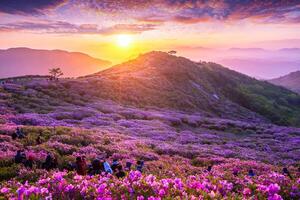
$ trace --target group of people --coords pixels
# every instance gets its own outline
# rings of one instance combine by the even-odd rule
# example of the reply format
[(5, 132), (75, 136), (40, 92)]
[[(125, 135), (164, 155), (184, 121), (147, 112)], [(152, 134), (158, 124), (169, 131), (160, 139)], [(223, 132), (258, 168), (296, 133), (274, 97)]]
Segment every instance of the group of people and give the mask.
[[(111, 164), (105, 159), (100, 159), (96, 158), (88, 165), (85, 156), (78, 156), (75, 163), (69, 163), (69, 169), (76, 170), (78, 175), (93, 175), (105, 173), (112, 174), (119, 178), (122, 178), (126, 176), (126, 171), (132, 170), (132, 163), (127, 161), (124, 169), (118, 159), (113, 159)], [(15, 156), (15, 163), (19, 164), (23, 164), (27, 168), (32, 169), (34, 164), (34, 158), (30, 155), (27, 157), (24, 150), (18, 150)], [(49, 170), (54, 169), (58, 167), (58, 162), (56, 157), (48, 153), (46, 158), (44, 162), (39, 166), (43, 169)], [(138, 160), (135, 167), (135, 170), (142, 172), (144, 165), (144, 160)]]
[(18, 127), (14, 133), (12, 134), (12, 138), (13, 140), (17, 139), (21, 139), (25, 138), (25, 135), (22, 130)]
[(15, 156), (15, 163), (19, 164), (23, 163), (21, 164), (25, 164), (23, 165), (28, 168), (32, 168), (33, 166), (33, 164), (34, 160), (32, 156), (28, 156), (28, 158), (27, 158), (24, 150), (18, 150)]
[[(16, 131), (11, 135), (12, 139), (14, 140), (18, 139), (22, 139), (26, 137), (26, 135), (22, 130), (21, 128), (17, 127)], [(42, 136), (41, 132), (36, 139), (36, 144), (38, 144), (38, 145), (42, 143), (42, 138), (41, 134)]]
[[(121, 163), (117, 159), (113, 159), (113, 160), (110, 166), (109, 162), (105, 159), (101, 158), (97, 158), (92, 161), (88, 166), (85, 156), (78, 156), (75, 163), (70, 164), (69, 168), (77, 170), (75, 171), (80, 175), (94, 175), (104, 173), (102, 172), (116, 175), (116, 177), (121, 178), (126, 175), (125, 171), (130, 171), (132, 168), (132, 163), (127, 161), (124, 170)], [(19, 164), (23, 164), (26, 168), (32, 168), (34, 163), (34, 158), (29, 154), (28, 159), (24, 150), (18, 150), (15, 156), (15, 163)], [(58, 166), (57, 158), (48, 153), (46, 158), (41, 167), (44, 169), (49, 170), (57, 168)], [(13, 140), (25, 138), (25, 135), (22, 130), (18, 127), (12, 135)], [(138, 160), (135, 167), (135, 170), (142, 172), (144, 165), (144, 161)], [(292, 179), (292, 177), (288, 169), (284, 166), (282, 173)], [(249, 169), (248, 174), (249, 177), (254, 177), (255, 173), (253, 169)], [(41, 134), (36, 139), (37, 144), (42, 144)], [(211, 172), (214, 166), (209, 165), (205, 171), (207, 172)], [(233, 175), (238, 177), (239, 172), (236, 168), (233, 171)], [(300, 172), (300, 168), (298, 168), (299, 174)]]
[[(25, 151), (23, 150), (18, 150), (15, 156), (15, 163), (18, 164), (22, 164), (27, 168), (33, 168), (34, 163), (34, 159), (32, 155), (29, 155), (27, 158)], [(56, 157), (51, 157), (53, 156), (49, 153), (48, 153), (46, 158), (44, 162), (43, 162), (41, 167), (44, 169), (48, 170), (52, 169), (57, 168), (58, 164)]]
[[(124, 170), (122, 164), (117, 160), (119, 159), (113, 159), (112, 163), (111, 164), (105, 159), (101, 158), (97, 158), (92, 161), (89, 165), (87, 164), (85, 156), (78, 156), (76, 159), (76, 163), (72, 165), (72, 169), (76, 169), (77, 174), (81, 175), (85, 175), (89, 174), (90, 175), (94, 175), (103, 173), (114, 174), (116, 177), (121, 178), (125, 177), (126, 173), (125, 171), (130, 171), (132, 168), (132, 163), (127, 161)], [(142, 172), (144, 165), (144, 161), (140, 160), (138, 160), (136, 164), (136, 170)]]

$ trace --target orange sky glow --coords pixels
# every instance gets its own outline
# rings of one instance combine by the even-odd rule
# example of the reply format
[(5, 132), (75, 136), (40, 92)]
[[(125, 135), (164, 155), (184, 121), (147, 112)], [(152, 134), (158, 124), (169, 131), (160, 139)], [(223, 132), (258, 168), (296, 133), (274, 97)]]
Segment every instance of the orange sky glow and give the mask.
[[(197, 48), (214, 48), (218, 49), (231, 48), (263, 48), (267, 49), (300, 48), (300, 3), (296, 1), (288, 1), (284, 4), (260, 2), (242, 2), (234, 4), (230, 1), (219, 1), (212, 3), (200, 1), (151, 0), (146, 3), (139, 1), (114, 1), (110, 0), (98, 1), (79, 1), (75, 4), (72, 0), (54, 0), (47, 3), (28, 3), (33, 5), (0, 3), (0, 49), (15, 47), (27, 47), (41, 49), (60, 49), (83, 52), (95, 57), (108, 59), (114, 63), (118, 63), (136, 56), (141, 53), (152, 50), (177, 50), (179, 55), (183, 55), (195, 59), (202, 59), (197, 57)], [(129, 35), (132, 41), (124, 48), (117, 44), (117, 36), (123, 34)]]

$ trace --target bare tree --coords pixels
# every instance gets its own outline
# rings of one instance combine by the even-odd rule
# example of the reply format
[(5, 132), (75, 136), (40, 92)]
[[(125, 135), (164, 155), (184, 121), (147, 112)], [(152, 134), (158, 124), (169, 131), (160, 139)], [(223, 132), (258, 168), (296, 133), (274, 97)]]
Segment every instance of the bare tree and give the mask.
[(49, 69), (49, 73), (51, 77), (51, 80), (58, 80), (59, 77), (63, 75), (63, 73), (60, 68), (51, 68), (53, 69)]

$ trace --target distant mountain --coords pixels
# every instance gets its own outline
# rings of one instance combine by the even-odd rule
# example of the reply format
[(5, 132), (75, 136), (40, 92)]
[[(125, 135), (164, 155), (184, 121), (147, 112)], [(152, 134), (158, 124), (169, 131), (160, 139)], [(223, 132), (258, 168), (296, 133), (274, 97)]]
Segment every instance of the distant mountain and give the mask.
[(246, 52), (257, 52), (261, 51), (262, 52), (267, 50), (260, 48), (231, 48), (227, 51), (231, 51)]
[(258, 78), (266, 79), (270, 79), (278, 77), (294, 71), (300, 70), (300, 57), (299, 59), (300, 52), (300, 48), (287, 48), (275, 50), (264, 49), (260, 48), (242, 48), (220, 49), (216, 49), (212, 48), (208, 49), (202, 47), (196, 48), (192, 48), (182, 47), (175, 50), (181, 55), (189, 58), (196, 61), (199, 60), (211, 61), (219, 63), (229, 68), (247, 75)]
[(300, 94), (300, 71), (295, 71), (297, 72), (293, 72), (281, 77), (269, 80), (269, 82), (270, 82), (276, 85), (282, 86)]
[(77, 52), (70, 52), (59, 50), (40, 50), (25, 48), (13, 48), (5, 50), (0, 50), (0, 78), (4, 78), (9, 77), (36, 74), (44, 75), (48, 74), (49, 68), (60, 67), (64, 73), (64, 76), (70, 77), (74, 77), (81, 76), (93, 73), (106, 68), (112, 64), (108, 61), (94, 58), (86, 54), (81, 53)]
[[(252, 58), (230, 58), (226, 59), (218, 60), (218, 62), (227, 67), (230, 67), (230, 69), (241, 72), (250, 76), (255, 77), (261, 79), (271, 79), (271, 78), (280, 76), (281, 74), (285, 74), (295, 70), (299, 69), (300, 64), (300, 60), (282, 60), (278, 59)], [(289, 66), (285, 68), (281, 66)]]
[(98, 90), (93, 90), (94, 95), (119, 102), (136, 106), (151, 106), (176, 109), (192, 112), (203, 112), (208, 114), (214, 116), (244, 120), (270, 120), (275, 123), (288, 125), (289, 124), (300, 125), (300, 96), (286, 89), (271, 84), (267, 82), (261, 81), (255, 79), (223, 67), (219, 64), (202, 62), (197, 63), (182, 57), (177, 57), (161, 52), (151, 52), (142, 55), (135, 59), (83, 78), (98, 88)]

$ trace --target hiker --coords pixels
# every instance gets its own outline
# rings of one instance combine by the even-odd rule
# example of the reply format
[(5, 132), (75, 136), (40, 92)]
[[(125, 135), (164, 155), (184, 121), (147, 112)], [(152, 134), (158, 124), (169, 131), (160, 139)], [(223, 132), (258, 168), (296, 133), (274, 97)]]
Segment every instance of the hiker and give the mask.
[(17, 126), (16, 132), (17, 138), (21, 139), (26, 137), (25, 136), (21, 129), (18, 127)]
[(86, 175), (87, 171), (87, 165), (85, 159), (82, 157), (77, 157), (76, 160), (76, 170), (78, 175)]
[(20, 164), (20, 163), (24, 163), (26, 159), (26, 155), (25, 154), (22, 150), (18, 150), (16, 155), (15, 156), (15, 163)]
[(118, 159), (113, 159), (113, 161), (111, 167), (111, 168), (114, 172), (116, 169), (120, 164), (118, 161)]
[(109, 164), (105, 159), (103, 162), (104, 171), (107, 173), (108, 173), (112, 174), (113, 172), (113, 170), (112, 170), (110, 165)]
[(123, 170), (123, 169), (122, 165), (118, 165), (116, 168), (116, 172), (117, 171), (115, 175), (116, 175), (116, 177), (120, 179), (121, 178), (125, 177), (126, 174), (125, 173)]
[(253, 170), (251, 168), (248, 172), (248, 176), (252, 177), (256, 175), (255, 174)]
[(136, 170), (142, 172), (144, 165), (144, 161), (140, 160), (137, 161)]
[(25, 161), (24, 165), (27, 169), (28, 168), (32, 169), (33, 168), (33, 164), (34, 160), (32, 156), (30, 155), (26, 161)]
[(207, 167), (207, 172), (211, 172), (212, 170), (212, 166), (211, 165)]
[(51, 168), (53, 169), (58, 167), (58, 163), (57, 158), (55, 155), (51, 164)]
[(282, 171), (284, 175), (287, 175), (291, 180), (292, 178), (292, 177), (289, 171), (285, 166)]
[(12, 137), (13, 140), (16, 140), (18, 136), (17, 136), (16, 132), (14, 132), (11, 137)]
[(126, 162), (125, 171), (130, 171), (131, 169), (132, 163), (130, 162)]
[(40, 133), (36, 140), (36, 144), (38, 144), (38, 145), (42, 143), (41, 137), (41, 133)]
[(53, 159), (50, 153), (48, 153), (45, 161), (43, 164), (42, 168), (47, 169), (45, 170), (50, 170), (52, 167)]
[(99, 159), (94, 159), (92, 162), (90, 173), (90, 175), (92, 175), (101, 174), (102, 170), (103, 172), (104, 170)]

